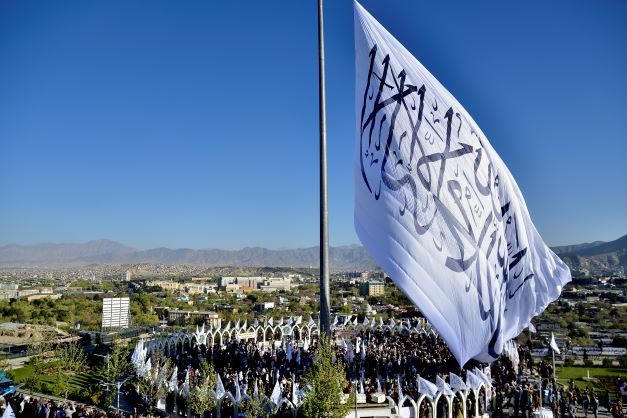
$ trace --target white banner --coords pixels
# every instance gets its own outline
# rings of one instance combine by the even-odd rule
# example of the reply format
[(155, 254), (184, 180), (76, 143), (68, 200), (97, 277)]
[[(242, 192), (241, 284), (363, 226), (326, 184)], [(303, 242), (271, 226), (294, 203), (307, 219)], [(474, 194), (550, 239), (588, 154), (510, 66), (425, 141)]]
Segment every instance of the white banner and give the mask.
[(359, 4), (355, 3), (356, 93), (355, 226), (359, 238), (376, 261), (425, 315), (444, 339), (461, 365), (471, 358), (491, 362), (502, 352), (504, 342), (518, 335), (531, 319), (559, 296), (562, 286), (570, 280), (570, 270), (544, 243), (532, 223), (523, 197), (511, 174), (472, 118), (450, 93), (389, 33)]
[(610, 356), (620, 356), (627, 355), (627, 348), (619, 347), (603, 347), (601, 350), (597, 347), (591, 346), (593, 347), (573, 347), (572, 350), (573, 354), (578, 355), (583, 355), (584, 351), (589, 356), (597, 356), (601, 355)]

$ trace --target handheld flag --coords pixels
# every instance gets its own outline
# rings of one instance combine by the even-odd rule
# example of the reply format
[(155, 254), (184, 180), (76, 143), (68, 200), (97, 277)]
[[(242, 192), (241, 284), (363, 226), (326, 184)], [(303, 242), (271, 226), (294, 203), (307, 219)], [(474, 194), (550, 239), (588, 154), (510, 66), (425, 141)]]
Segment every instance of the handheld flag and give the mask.
[(570, 270), (543, 242), (531, 220), (523, 197), (512, 175), (471, 116), (425, 67), (361, 6), (355, 2), (356, 97), (355, 228), (360, 239), (371, 255), (409, 298), (417, 305), (447, 344), (461, 366), (473, 357), (480, 361), (492, 361), (500, 354), (506, 341), (518, 335), (531, 319), (558, 297), (562, 288), (570, 279)]
[(7, 406), (2, 416), (2, 418), (16, 418), (12, 408), (10, 404), (7, 401)]
[(235, 402), (236, 404), (240, 404), (242, 400), (242, 395), (241, 388), (239, 382), (239, 381), (236, 377), (235, 384), (235, 392), (236, 390), (235, 397)]
[(296, 381), (295, 376), (296, 375), (292, 374), (292, 401), (293, 405), (297, 406), (299, 405), (298, 390), (298, 384)]
[(176, 392), (178, 388), (178, 380), (177, 378), (178, 368), (179, 367), (175, 366), (172, 373), (170, 378), (167, 384), (167, 388), (169, 392)]
[(271, 402), (278, 406), (280, 402), (281, 396), (281, 389), (279, 381), (277, 380), (273, 389), (273, 391), (270, 398)]
[(221, 399), (226, 393), (223, 383), (219, 374), (217, 374), (217, 379), (215, 393), (216, 399)]
[(437, 375), (436, 378), (436, 385), (440, 393), (444, 394), (445, 395), (453, 396), (454, 394), (452, 389), (441, 376)]

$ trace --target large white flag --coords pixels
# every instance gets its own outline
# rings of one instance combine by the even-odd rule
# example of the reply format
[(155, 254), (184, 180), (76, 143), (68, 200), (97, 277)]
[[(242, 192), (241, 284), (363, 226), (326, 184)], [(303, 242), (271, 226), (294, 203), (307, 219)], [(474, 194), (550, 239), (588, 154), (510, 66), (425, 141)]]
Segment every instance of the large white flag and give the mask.
[(355, 227), (360, 240), (378, 263), (423, 313), (446, 342), (461, 365), (471, 358), (490, 362), (502, 352), (504, 342), (518, 335), (531, 319), (559, 296), (562, 286), (570, 280), (570, 270), (544, 243), (532, 223), (523, 197), (511, 174), (476, 123), (452, 95), (389, 33), (361, 6), (355, 2), (356, 90)]

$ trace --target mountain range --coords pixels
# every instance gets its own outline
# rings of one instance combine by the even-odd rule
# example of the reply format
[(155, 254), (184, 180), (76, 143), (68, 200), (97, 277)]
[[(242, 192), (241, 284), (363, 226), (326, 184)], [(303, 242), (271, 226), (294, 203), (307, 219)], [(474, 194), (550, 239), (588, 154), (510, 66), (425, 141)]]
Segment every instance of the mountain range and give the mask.
[[(139, 250), (114, 241), (103, 239), (80, 244), (63, 244), (7, 245), (0, 248), (0, 267), (47, 267), (78, 266), (92, 264), (131, 264), (144, 263), (200, 265), (204, 266), (291, 267), (317, 267), (319, 262), (319, 247), (314, 247), (291, 249), (270, 249), (258, 247), (248, 247), (238, 250), (206, 249), (202, 250), (158, 248), (146, 250)], [(553, 251), (558, 255), (573, 269), (593, 273), (608, 273), (627, 270), (627, 235), (609, 242), (598, 241), (574, 245), (552, 247)], [(377, 269), (377, 265), (362, 246), (356, 245), (331, 247), (329, 254), (331, 268), (336, 271), (356, 270), (361, 271)]]
[[(248, 247), (238, 250), (202, 249), (204, 250), (158, 248), (143, 250), (138, 250), (110, 240), (102, 239), (80, 244), (55, 244), (49, 243), (23, 246), (19, 245), (7, 245), (0, 248), (0, 267), (49, 267), (76, 266), (92, 264), (127, 264), (148, 263), (200, 265), (204, 266), (289, 267), (317, 267), (319, 263), (319, 246), (293, 249), (270, 249), (258, 247)], [(329, 262), (333, 269), (342, 271), (355, 270), (371, 270), (377, 268), (376, 264), (363, 247), (356, 245), (329, 247)]]

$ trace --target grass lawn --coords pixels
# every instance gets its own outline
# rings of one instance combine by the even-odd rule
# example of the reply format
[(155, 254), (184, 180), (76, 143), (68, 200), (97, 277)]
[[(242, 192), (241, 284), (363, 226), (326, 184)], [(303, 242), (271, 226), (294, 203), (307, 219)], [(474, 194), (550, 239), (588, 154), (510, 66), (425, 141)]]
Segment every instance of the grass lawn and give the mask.
[[(90, 371), (86, 371), (88, 372), (65, 376), (69, 385), (69, 393), (80, 393), (81, 391), (86, 390), (91, 386), (98, 383), (99, 379), (94, 372)], [(14, 376), (14, 380), (19, 383), (23, 383), (33, 372), (32, 366), (26, 365), (24, 367), (12, 370), (11, 372)], [(54, 384), (54, 376), (43, 374), (40, 381), (43, 383), (44, 392), (53, 395), (49, 391), (45, 391), (45, 388), (52, 388)], [(29, 389), (26, 386), (25, 389)]]
[[(576, 385), (581, 389), (591, 386), (597, 390), (604, 391), (609, 390), (615, 392), (617, 378), (620, 377), (627, 380), (627, 368), (613, 367), (609, 368), (597, 367), (558, 367), (556, 373), (558, 382), (564, 384), (568, 384), (569, 379), (573, 379)], [(597, 380), (590, 382), (584, 380), (588, 375), (588, 370), (590, 377)]]

